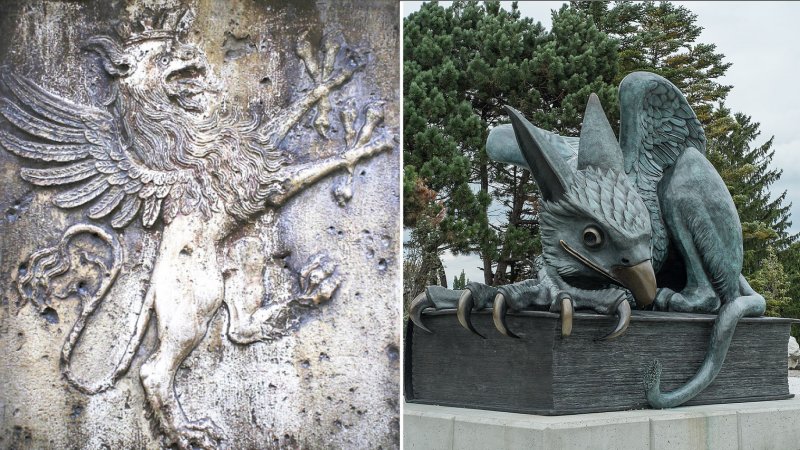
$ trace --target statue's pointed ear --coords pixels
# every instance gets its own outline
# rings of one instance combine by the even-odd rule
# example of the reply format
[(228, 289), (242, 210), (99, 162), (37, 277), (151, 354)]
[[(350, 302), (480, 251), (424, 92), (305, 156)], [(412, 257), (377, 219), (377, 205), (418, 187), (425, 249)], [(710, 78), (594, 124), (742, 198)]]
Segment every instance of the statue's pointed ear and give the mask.
[(125, 53), (116, 41), (106, 36), (95, 36), (86, 41), (83, 46), (84, 49), (97, 53), (101, 58), (103, 66), (108, 73), (113, 76), (128, 76), (134, 69), (135, 65), (135, 61), (129, 54)]
[(506, 105), (510, 117), (518, 145), (525, 160), (542, 194), (543, 199), (549, 201), (558, 201), (565, 195), (572, 180), (573, 176), (572, 170), (564, 158), (558, 153), (557, 148), (550, 142), (552, 138), (525, 119), (520, 112)]
[(578, 171), (590, 167), (607, 170), (613, 170), (618, 173), (623, 173), (623, 155), (618, 141), (596, 94), (592, 93), (589, 98), (586, 108), (581, 129), (578, 154)]

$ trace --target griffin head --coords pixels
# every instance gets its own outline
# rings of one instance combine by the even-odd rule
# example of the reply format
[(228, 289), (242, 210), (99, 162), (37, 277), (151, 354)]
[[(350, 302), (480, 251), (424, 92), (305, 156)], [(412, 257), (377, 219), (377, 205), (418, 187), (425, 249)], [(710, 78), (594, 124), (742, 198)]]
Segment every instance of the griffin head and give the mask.
[(628, 180), (626, 175), (610, 170), (606, 172), (590, 167), (575, 173), (573, 183), (564, 197), (559, 201), (545, 202), (541, 216), (541, 230), (544, 259), (565, 281), (574, 286), (591, 290), (610, 282), (629, 288), (640, 306), (648, 305), (655, 296), (655, 281), (650, 261), (650, 242), (651, 230), (649, 214), (638, 193)]
[(123, 23), (117, 26), (117, 33), (121, 39), (115, 39), (108, 36), (95, 36), (86, 41), (84, 48), (98, 54), (107, 73), (115, 79), (122, 87), (162, 95), (187, 112), (194, 114), (206, 112), (218, 89), (205, 54), (200, 48), (193, 44), (184, 43), (179, 40), (186, 32), (194, 16), (190, 9), (181, 14), (177, 11), (167, 10), (155, 19), (151, 13), (134, 25)]
[(557, 141), (558, 137), (532, 125), (516, 110), (508, 108), (517, 142), (526, 166), (531, 172), (539, 187), (544, 200), (540, 223), (544, 257), (549, 266), (553, 267), (565, 282), (583, 289), (599, 289), (611, 283), (630, 289), (639, 306), (649, 305), (655, 299), (656, 283), (651, 261), (651, 225), (648, 211), (638, 192), (631, 184), (623, 169), (622, 151), (596, 95), (592, 94), (588, 102), (581, 131), (576, 169), (572, 168), (558, 147), (564, 144)]

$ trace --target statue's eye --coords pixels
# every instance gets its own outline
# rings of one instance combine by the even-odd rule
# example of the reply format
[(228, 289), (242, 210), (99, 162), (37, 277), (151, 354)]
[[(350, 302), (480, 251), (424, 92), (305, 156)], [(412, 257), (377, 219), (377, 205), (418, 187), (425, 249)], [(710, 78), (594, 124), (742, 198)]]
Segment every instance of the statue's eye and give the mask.
[(169, 64), (171, 59), (168, 55), (164, 54), (159, 57), (158, 61), (161, 66), (165, 66)]
[(601, 231), (597, 228), (593, 226), (589, 226), (584, 230), (583, 235), (583, 240), (585, 245), (590, 248), (597, 248), (602, 244), (603, 240), (603, 235)]

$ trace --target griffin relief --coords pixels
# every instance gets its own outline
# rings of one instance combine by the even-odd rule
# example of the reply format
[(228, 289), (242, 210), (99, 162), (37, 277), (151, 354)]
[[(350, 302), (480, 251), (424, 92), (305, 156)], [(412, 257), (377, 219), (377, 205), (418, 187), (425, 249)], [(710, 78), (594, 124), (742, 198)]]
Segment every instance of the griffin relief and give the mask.
[[(65, 288), (83, 299), (82, 311), (62, 347), (61, 366), (65, 378), (80, 391), (90, 395), (110, 388), (128, 369), (154, 315), (159, 343), (143, 364), (139, 373), (148, 403), (168, 445), (184, 448), (217, 448), (226, 434), (208, 418), (187, 418), (173, 388), (176, 370), (203, 338), (213, 316), (225, 300), (230, 314), (228, 337), (239, 345), (276, 339), (288, 332), (277, 325), (286, 320), (288, 306), (261, 307), (263, 272), (253, 263), (260, 249), (259, 241), (248, 238), (231, 241), (231, 234), (263, 214), (273, 214), (305, 188), (333, 174), (344, 172), (347, 178), (332, 193), (343, 207), (352, 197), (352, 175), (355, 164), (393, 149), (393, 138), (382, 125), (383, 114), (381, 102), (358, 105), (354, 99), (339, 109), (345, 137), (340, 155), (294, 164), (279, 144), (311, 110), (316, 110), (313, 126), (320, 139), (327, 139), (333, 110), (329, 95), (345, 85), (366, 65), (367, 55), (336, 38), (326, 39), (321, 52), (315, 51), (302, 34), (295, 50), (314, 85), (271, 119), (248, 113), (227, 102), (220, 82), (201, 47), (186, 41), (194, 12), (165, 11), (161, 16), (118, 27), (116, 36), (94, 36), (86, 41), (83, 49), (98, 56), (111, 83), (112, 94), (97, 105), (81, 104), (55, 94), (7, 67), (0, 74), (0, 113), (6, 124), (0, 128), (0, 147), (22, 158), (21, 176), (28, 184), (56, 191), (52, 202), (61, 209), (83, 208), (90, 222), (69, 226), (58, 243), (31, 254), (18, 273), (17, 286), (22, 300), (47, 315), (55, 292), (50, 282), (59, 277), (79, 277)], [(70, 358), (91, 315), (114, 283), (125, 255), (115, 230), (122, 230), (138, 220), (144, 228), (164, 228), (134, 333), (121, 360), (108, 378), (92, 383), (80, 380), (70, 371)], [(315, 307), (331, 299), (341, 280), (334, 263), (321, 252), (300, 270), (293, 306)], [(95, 255), (74, 243), (88, 235), (107, 250)], [(226, 296), (225, 285), (241, 294)]]

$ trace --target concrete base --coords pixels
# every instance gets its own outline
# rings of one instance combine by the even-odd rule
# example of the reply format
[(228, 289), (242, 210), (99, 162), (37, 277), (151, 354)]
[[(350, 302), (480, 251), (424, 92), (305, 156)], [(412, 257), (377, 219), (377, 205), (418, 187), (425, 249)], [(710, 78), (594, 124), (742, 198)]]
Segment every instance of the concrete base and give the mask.
[[(405, 403), (404, 410), (403, 440), (405, 449), (458, 450), (481, 449), (660, 449), (670, 450), (725, 449), (800, 449), (800, 400), (796, 397), (789, 400), (681, 407), (668, 410), (641, 410), (558, 416), (543, 416)], [(790, 390), (797, 395), (800, 379), (790, 377)]]

